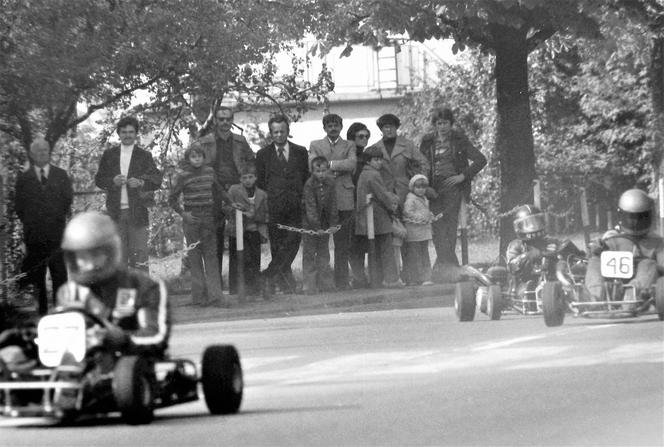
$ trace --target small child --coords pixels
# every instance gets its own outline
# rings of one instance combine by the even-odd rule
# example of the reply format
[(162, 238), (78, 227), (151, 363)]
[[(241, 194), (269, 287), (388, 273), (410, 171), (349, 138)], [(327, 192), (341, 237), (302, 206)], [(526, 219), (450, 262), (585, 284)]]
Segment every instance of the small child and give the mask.
[(336, 200), (335, 180), (328, 175), (330, 163), (324, 156), (317, 156), (311, 160), (312, 175), (304, 185), (304, 205), (305, 211), (303, 221), (304, 228), (318, 231), (317, 235), (304, 234), (303, 239), (303, 248), (302, 265), (304, 281), (303, 290), (305, 294), (314, 294), (318, 291), (334, 290), (333, 279), (330, 268), (329, 235), (323, 231), (336, 225), (338, 218), (338, 212)]
[(235, 221), (235, 210), (240, 209), (243, 214), (244, 268), (245, 291), (247, 296), (258, 296), (261, 292), (260, 272), (261, 260), (261, 243), (267, 242), (267, 226), (268, 218), (267, 195), (264, 191), (255, 186), (256, 178), (256, 168), (254, 162), (249, 162), (240, 167), (240, 184), (232, 185), (228, 191), (228, 198), (233, 205), (225, 208), (224, 212), (228, 220), (226, 231), (229, 237), (229, 294), (237, 294), (237, 243)]
[(409, 192), (406, 197), (403, 210), (403, 218), (407, 231), (405, 247), (405, 260), (404, 271), (407, 285), (432, 285), (431, 278), (431, 267), (429, 251), (429, 242), (432, 238), (432, 229), (433, 215), (429, 209), (429, 201), (425, 195), (428, 184), (428, 180), (426, 176), (418, 174), (411, 178), (409, 185)]
[[(366, 209), (366, 198), (368, 194), (372, 194), (373, 212), (373, 218), (376, 252), (376, 266), (372, 282), (376, 283), (388, 288), (403, 288), (403, 283), (399, 280), (392, 242), (392, 234), (393, 228), (391, 216), (395, 213), (398, 207), (398, 196), (387, 189), (380, 173), (383, 162), (382, 148), (371, 146), (364, 151), (366, 162), (358, 179), (356, 207), (357, 216), (355, 232), (357, 237), (353, 241), (362, 247), (358, 248), (357, 253), (364, 253), (368, 247)], [(354, 257), (354, 278), (361, 277), (359, 257)]]
[[(198, 142), (194, 142), (186, 151), (184, 157), (188, 164), (184, 164), (185, 170), (177, 175), (169, 196), (169, 204), (176, 212), (182, 216), (184, 234), (188, 245), (198, 242), (197, 246), (190, 250), (187, 254), (189, 258), (192, 278), (192, 300), (194, 305), (222, 305), (222, 294), (221, 281), (216, 249), (216, 229), (217, 225), (215, 213), (215, 173), (212, 167), (204, 166), (205, 153), (202, 147)], [(179, 203), (179, 196), (183, 195), (183, 208)]]

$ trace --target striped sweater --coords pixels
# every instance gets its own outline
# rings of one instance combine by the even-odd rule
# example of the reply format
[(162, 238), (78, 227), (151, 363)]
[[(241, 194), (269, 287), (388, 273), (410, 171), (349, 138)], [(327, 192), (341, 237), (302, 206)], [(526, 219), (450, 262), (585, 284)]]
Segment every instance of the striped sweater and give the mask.
[(170, 193), (169, 198), (169, 204), (178, 214), (182, 214), (183, 210), (179, 203), (179, 195), (183, 196), (184, 211), (194, 210), (211, 214), (213, 210), (215, 201), (213, 191), (215, 180), (215, 173), (213, 168), (209, 166), (203, 166), (199, 168), (190, 168), (178, 174)]

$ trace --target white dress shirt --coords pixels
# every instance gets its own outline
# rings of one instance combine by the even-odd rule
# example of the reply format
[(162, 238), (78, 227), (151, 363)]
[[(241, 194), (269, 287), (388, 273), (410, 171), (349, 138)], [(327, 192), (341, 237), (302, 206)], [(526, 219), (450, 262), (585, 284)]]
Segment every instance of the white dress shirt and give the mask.
[(43, 168), (44, 174), (47, 180), (48, 179), (50, 171), (50, 164), (46, 164), (45, 166), (41, 167), (34, 165), (34, 169), (37, 177), (40, 182), (43, 182), (43, 179), (41, 177), (41, 171)]
[[(128, 171), (134, 146), (129, 146), (121, 145), (120, 160), (120, 174), (126, 177), (128, 175)], [(128, 195), (127, 186), (126, 183), (121, 186), (120, 209), (128, 209), (129, 207)]]
[[(286, 161), (290, 160), (289, 159), (289, 145), (287, 141), (283, 147), (283, 153)], [(275, 142), (275, 147), (277, 154), (278, 157), (279, 155), (279, 147)]]

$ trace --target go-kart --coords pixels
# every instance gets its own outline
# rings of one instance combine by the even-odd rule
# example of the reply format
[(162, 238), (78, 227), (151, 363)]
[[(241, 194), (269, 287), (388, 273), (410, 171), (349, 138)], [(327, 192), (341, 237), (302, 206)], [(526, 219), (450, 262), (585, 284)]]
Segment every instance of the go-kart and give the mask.
[(109, 346), (104, 337), (112, 324), (82, 309), (68, 309), (40, 318), (33, 341), (38, 351), (38, 359), (28, 359), (15, 365), (0, 361), (0, 415), (11, 418), (32, 417), (45, 417), (61, 423), (71, 422), (81, 416), (118, 412), (127, 424), (146, 424), (152, 421), (155, 409), (193, 401), (199, 399), (198, 384), (201, 384), (206, 404), (211, 414), (230, 414), (239, 411), (243, 392), (243, 377), (238, 351), (232, 345), (213, 345), (206, 348), (203, 354), (200, 375), (196, 364), (188, 360), (170, 358), (166, 355), (134, 354), (124, 353)]
[[(664, 277), (659, 277), (653, 285), (645, 289), (639, 290), (629, 282), (635, 275), (635, 261), (633, 253), (629, 251), (603, 251), (600, 256), (600, 264), (601, 274), (604, 279), (602, 296), (606, 299), (598, 301), (587, 299), (582, 299), (583, 295), (564, 293), (570, 285), (563, 280), (547, 284), (543, 294), (543, 307), (546, 326), (559, 326), (563, 324), (565, 314), (568, 310), (575, 316), (603, 318), (612, 318), (635, 317), (647, 312), (653, 304), (660, 320), (664, 320)], [(578, 287), (578, 283), (573, 286)]]
[(582, 282), (585, 270), (585, 259), (575, 254), (570, 254), (569, 246), (563, 245), (562, 249), (542, 253), (540, 259), (533, 264), (531, 280), (521, 281), (504, 266), (496, 265), (489, 267), (486, 271), (470, 266), (463, 267), (469, 280), (456, 283), (454, 306), (459, 321), (473, 321), (478, 308), (492, 320), (499, 320), (503, 314), (510, 312), (522, 315), (538, 315), (545, 313), (544, 306), (550, 283), (559, 282), (560, 278), (564, 278), (569, 287), (561, 288), (560, 293), (577, 295)]

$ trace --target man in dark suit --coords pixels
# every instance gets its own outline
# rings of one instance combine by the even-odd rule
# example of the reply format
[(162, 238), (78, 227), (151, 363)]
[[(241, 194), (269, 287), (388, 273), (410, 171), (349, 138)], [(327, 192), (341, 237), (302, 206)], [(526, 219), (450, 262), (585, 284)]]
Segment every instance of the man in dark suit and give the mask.
[(121, 118), (117, 125), (117, 132), (120, 138), (121, 144), (110, 148), (102, 154), (95, 182), (98, 187), (106, 191), (106, 207), (108, 213), (118, 225), (122, 242), (122, 254), (125, 265), (148, 271), (148, 231), (149, 219), (147, 206), (153, 204), (153, 192), (161, 186), (162, 174), (157, 168), (150, 152), (140, 148), (136, 144), (139, 127), (138, 120), (131, 116)]
[(67, 275), (60, 245), (67, 218), (70, 214), (73, 195), (71, 182), (66, 172), (50, 163), (50, 144), (41, 137), (32, 142), (29, 153), (31, 161), (30, 168), (18, 176), (15, 192), (15, 210), (23, 226), (26, 256), (23, 262), (23, 271), (26, 275), (25, 283), (34, 284), (38, 297), (38, 310), (41, 316), (48, 311), (48, 303), (45, 277), (47, 266), (50, 272), (52, 283), (53, 301), (55, 305), (55, 295), (59, 287), (67, 281)]
[(269, 294), (274, 285), (278, 284), (284, 293), (295, 293), (297, 289), (295, 280), (292, 273), (291, 265), (298, 251), (301, 239), (301, 234), (277, 228), (276, 224), (300, 227), (302, 223), (302, 198), (304, 184), (309, 176), (308, 161), (308, 154), (305, 148), (288, 141), (289, 123), (285, 116), (276, 116), (269, 119), (268, 126), (273, 142), (259, 150), (256, 155), (257, 183), (258, 187), (266, 191), (268, 196), (269, 224), (269, 234), (272, 260), (263, 274), (266, 283), (266, 290)]

